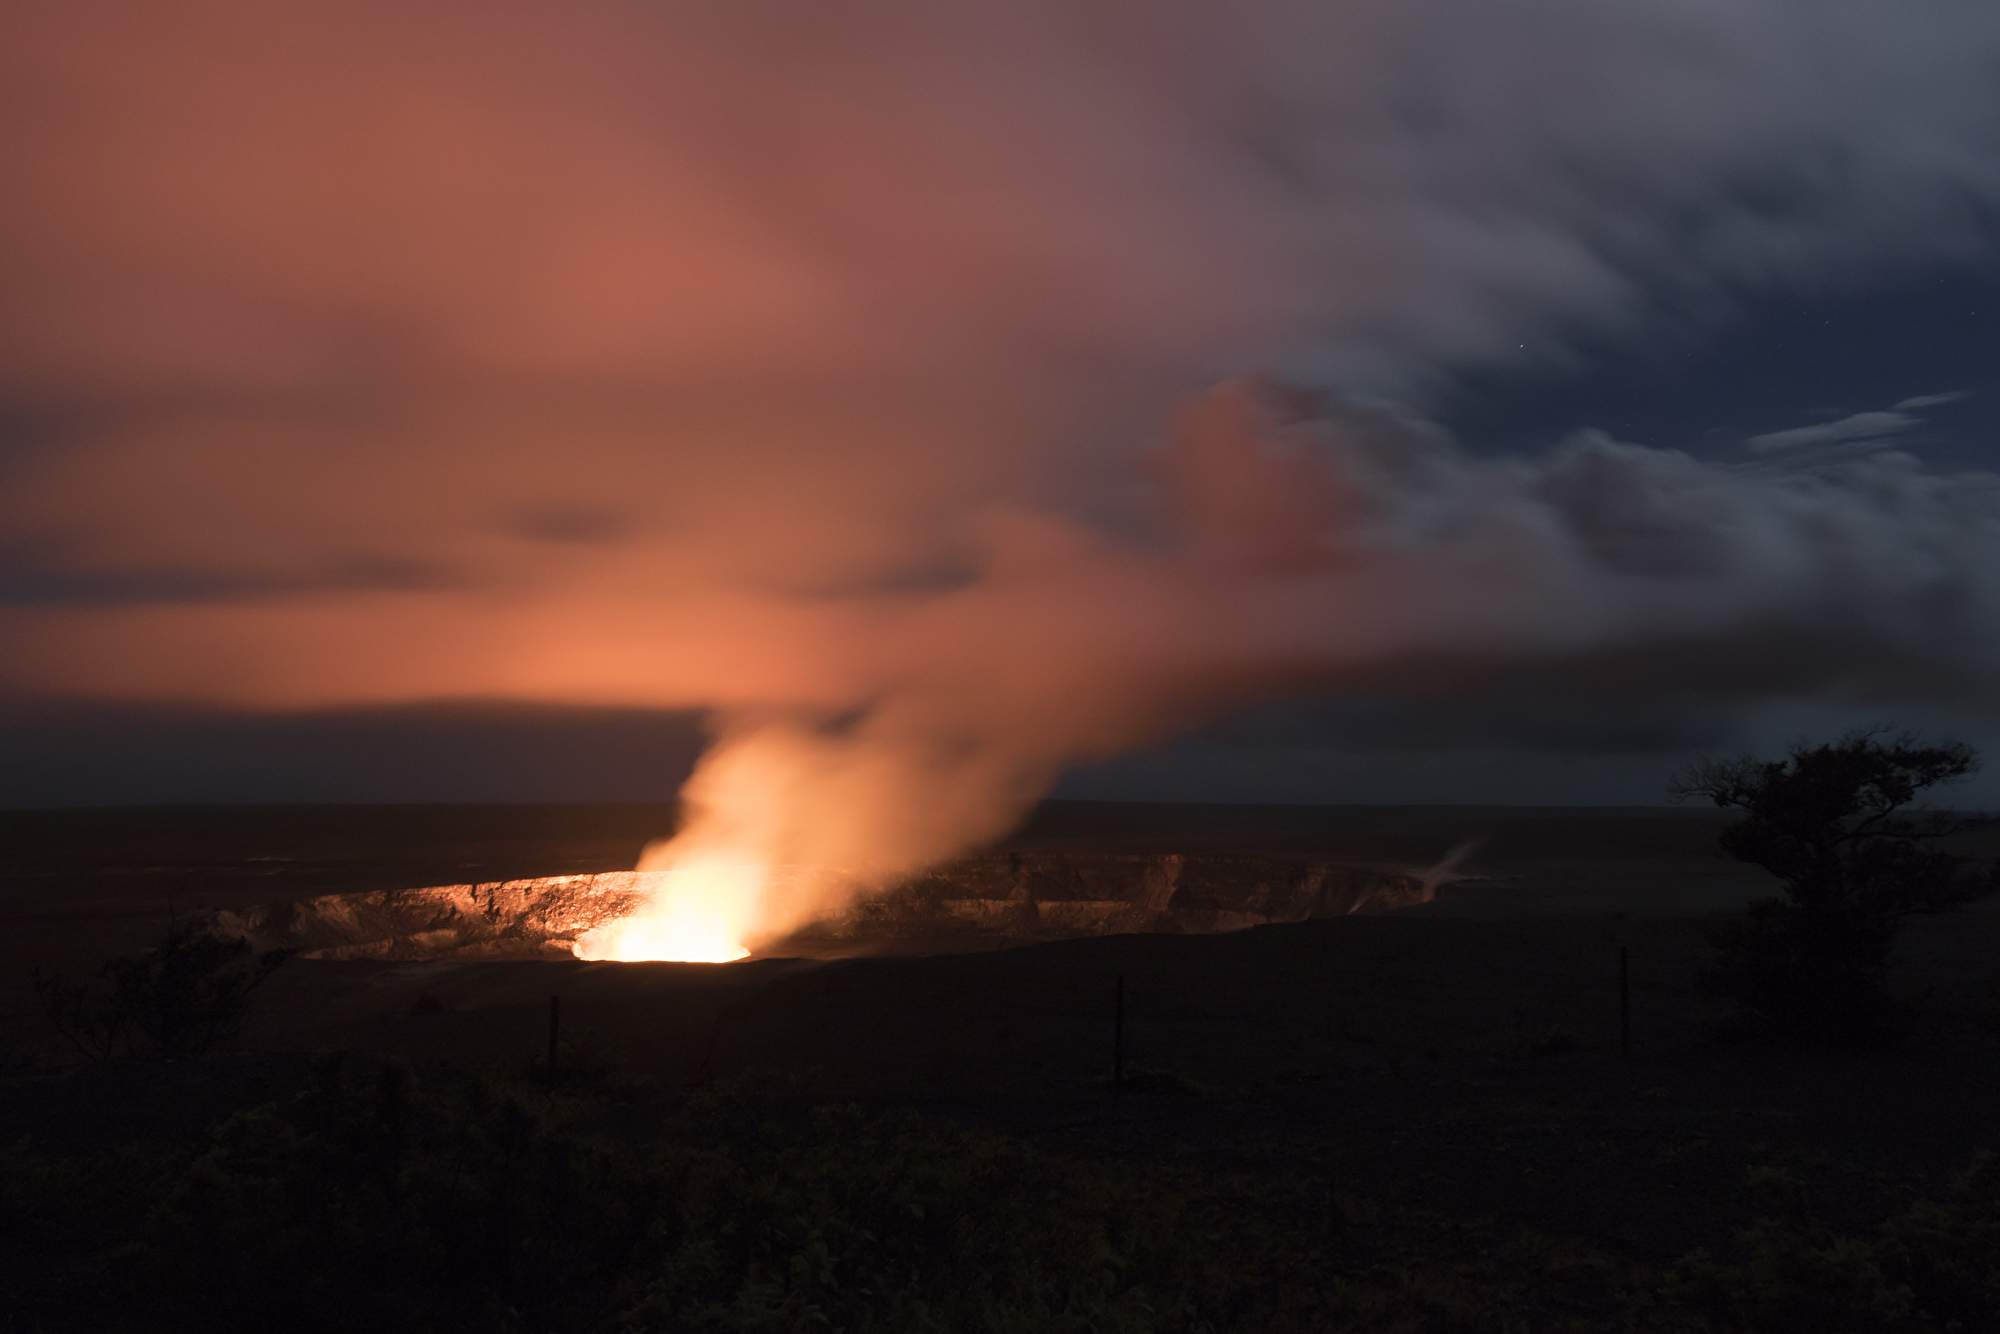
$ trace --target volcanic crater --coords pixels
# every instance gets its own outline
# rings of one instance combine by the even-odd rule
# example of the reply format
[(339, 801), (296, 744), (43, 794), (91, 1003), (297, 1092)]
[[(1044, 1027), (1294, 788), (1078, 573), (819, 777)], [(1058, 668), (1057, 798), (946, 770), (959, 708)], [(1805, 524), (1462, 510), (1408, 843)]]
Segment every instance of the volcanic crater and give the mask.
[[(1319, 860), (1219, 853), (1163, 854), (1007, 851), (978, 855), (932, 870), (782, 937), (761, 943), (757, 956), (842, 953), (872, 946), (958, 946), (1132, 933), (1202, 934), (1261, 925), (1384, 911), (1424, 901), (1431, 895), (1420, 877), (1392, 869)], [(641, 909), (657, 872), (624, 871), (344, 893), (216, 911), (210, 920), (216, 932), (246, 937), (258, 949), (284, 948), (319, 959), (443, 960), (567, 958), (580, 935)], [(772, 875), (777, 890), (811, 873), (810, 868), (778, 867)]]

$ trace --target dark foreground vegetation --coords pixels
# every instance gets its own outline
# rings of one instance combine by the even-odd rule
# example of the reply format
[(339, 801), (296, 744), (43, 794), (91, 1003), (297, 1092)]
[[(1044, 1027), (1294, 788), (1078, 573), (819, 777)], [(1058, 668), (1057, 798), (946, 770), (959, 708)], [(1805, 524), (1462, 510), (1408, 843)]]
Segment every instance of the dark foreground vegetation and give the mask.
[(402, 1063), (328, 1055), (298, 1092), (225, 1120), (196, 1141), (60, 1155), (17, 1144), (0, 1161), (0, 1321), (15, 1331), (910, 1331), (1362, 1330), (1367, 1331), (1944, 1331), (2000, 1328), (2000, 1162), (1977, 1157), (1944, 1198), (1910, 1207), (1869, 1236), (1834, 1237), (1814, 1224), (1805, 1183), (1772, 1170), (1762, 1176), (1769, 1214), (1736, 1237), (1668, 1264), (1636, 1259), (1586, 1241), (1370, 1209), (1335, 1181), (1152, 1163), (1072, 1160), (1013, 1138), (820, 1102), (800, 1079), (753, 1076), (678, 1099), (575, 1060), (557, 1086), (531, 1067), (419, 1079)]
[(200, 1055), (242, 1031), (254, 992), (290, 956), (287, 950), (254, 951), (244, 939), (213, 934), (192, 918), (171, 921), (163, 939), (151, 949), (106, 961), (89, 982), (77, 982), (57, 973), (33, 969), (31, 982), (45, 1019), (80, 1054), (100, 1061), (146, 1049), (176, 1056)]
[(1700, 761), (1669, 784), (1675, 798), (1699, 797), (1743, 815), (1718, 838), (1724, 852), (1762, 867), (1782, 881), (1783, 895), (1760, 900), (1710, 932), (1719, 957), (1707, 976), (1709, 988), (1733, 1004), (1733, 1037), (1811, 1045), (1884, 1045), (1904, 1037), (1914, 1016), (1883, 984), (1899, 926), (1912, 916), (1947, 911), (2000, 891), (2000, 863), (1984, 863), (1953, 854), (1938, 843), (1983, 822), (1980, 818), (1912, 809), (1925, 791), (1962, 780), (1978, 770), (1981, 759), (1971, 747), (1950, 740), (1928, 745), (1913, 734), (1890, 735), (1879, 729), (1851, 733), (1835, 743), (1796, 744), (1785, 759), (1767, 762), (1752, 756)]

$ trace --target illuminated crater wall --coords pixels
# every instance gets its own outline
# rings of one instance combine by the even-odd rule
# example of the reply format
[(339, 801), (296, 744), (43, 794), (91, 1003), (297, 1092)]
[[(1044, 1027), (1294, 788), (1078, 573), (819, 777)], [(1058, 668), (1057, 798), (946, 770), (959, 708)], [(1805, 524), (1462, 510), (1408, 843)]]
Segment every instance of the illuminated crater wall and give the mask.
[[(1037, 853), (991, 853), (945, 866), (760, 949), (763, 956), (888, 940), (1038, 940), (1139, 932), (1202, 933), (1392, 909), (1428, 899), (1424, 882), (1409, 874), (1367, 866), (1232, 855)], [(568, 958), (578, 936), (643, 906), (649, 873), (617, 872), (338, 895), (215, 913), (215, 930), (247, 936), (257, 948), (294, 948), (310, 958), (390, 960)]]

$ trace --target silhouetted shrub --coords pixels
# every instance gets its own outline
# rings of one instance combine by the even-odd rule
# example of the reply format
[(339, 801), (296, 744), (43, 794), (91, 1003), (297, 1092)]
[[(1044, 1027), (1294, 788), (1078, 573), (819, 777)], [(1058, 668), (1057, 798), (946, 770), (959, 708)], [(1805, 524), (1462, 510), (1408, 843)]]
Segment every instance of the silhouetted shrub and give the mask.
[(1924, 746), (1907, 733), (1885, 741), (1877, 730), (1814, 747), (1797, 744), (1783, 761), (1761, 761), (1751, 756), (1698, 762), (1669, 784), (1676, 799), (1698, 796), (1744, 812), (1744, 819), (1724, 830), (1719, 843), (1731, 855), (1764, 867), (1783, 881), (1783, 897), (1763, 900), (1711, 931), (1719, 959), (1704, 981), (1735, 1006), (1734, 1032), (1801, 1042), (1880, 1043), (1898, 1036), (1907, 1017), (1882, 986), (1895, 931), (1907, 916), (1955, 907), (2000, 888), (2000, 874), (1938, 849), (1935, 842), (1964, 826), (1945, 814), (1907, 811), (1920, 792), (1964, 778), (1979, 767), (1977, 752), (1956, 741)]
[(1864, 1239), (1837, 1236), (1814, 1224), (1797, 1180), (1767, 1171), (1761, 1184), (1776, 1208), (1742, 1232), (1724, 1259), (1699, 1250), (1677, 1264), (1647, 1324), (1714, 1334), (1764, 1334), (1768, 1331), (1810, 1330), (1818, 1334), (1925, 1334), (2000, 1328), (2000, 1161), (1983, 1152), (1956, 1179), (1944, 1199), (1917, 1203)]
[(536, 1331), (914, 1331), (1490, 1330), (1540, 1328), (1583, 1300), (1613, 1310), (1603, 1263), (1527, 1237), (1469, 1258), (1412, 1254), (1401, 1241), (1374, 1250), (1326, 1185), (1291, 1174), (1262, 1178), (1060, 1158), (1013, 1139), (815, 1102), (798, 1083), (772, 1078), (727, 1084), (658, 1114), (657, 1122), (613, 1135), (591, 1128), (607, 1103), (499, 1074), (420, 1081), (399, 1065), (334, 1058), (294, 1097), (227, 1120), (197, 1145), (56, 1158), (19, 1148), (0, 1154), (0, 1290), (18, 1327), (51, 1331)]
[[(37, 1271), (81, 1274), (48, 1327), (184, 1330), (727, 1330), (977, 1328), (988, 1311), (1012, 1311), (1033, 1327), (1074, 1327), (1141, 1328), (1147, 1294), (1131, 1275), (1174, 1229), (1171, 1197), (1137, 1191), (1119, 1173), (1064, 1173), (1013, 1141), (813, 1103), (785, 1081), (725, 1086), (681, 1107), (656, 1134), (634, 1142), (592, 1133), (583, 1123), (594, 1104), (496, 1074), (424, 1089), (402, 1065), (332, 1058), (300, 1096), (223, 1122), (201, 1147), (170, 1157), (130, 1157), (113, 1173), (98, 1159), (60, 1163), (17, 1150), (0, 1169), (0, 1242), (56, 1251)], [(50, 1230), (49, 1209), (59, 1200), (70, 1221)]]
[(139, 954), (112, 959), (101, 966), (93, 983), (79, 983), (36, 969), (31, 978), (45, 1016), (61, 1034), (87, 1056), (103, 1060), (142, 1041), (170, 1055), (196, 1055), (242, 1030), (253, 991), (290, 956), (283, 949), (256, 953), (245, 939), (210, 934), (195, 920), (174, 921), (160, 945)]
[(635, 1125), (629, 1103), (609, 1133), (605, 1098), (499, 1072), (422, 1081), (396, 1062), (326, 1058), (298, 1094), (227, 1120), (195, 1144), (52, 1157), (18, 1145), (0, 1154), (0, 1327), (50, 1331), (368, 1331), (372, 1334), (848, 1331), (1363, 1331), (1375, 1334), (1551, 1330), (1691, 1334), (1808, 1330), (1830, 1334), (1926, 1334), (2000, 1328), (2000, 1164), (1982, 1155), (1943, 1199), (1912, 1207), (1864, 1239), (1836, 1237), (1815, 1226), (1798, 1182), (1764, 1171), (1772, 1211), (1725, 1248), (1662, 1265), (1526, 1230), (1500, 1235), (1426, 1214), (1402, 1218), (1344, 1200), (1325, 1183), (1297, 1175), (1060, 1158), (1014, 1139), (816, 1102), (807, 1083), (769, 1075), (721, 1085)]

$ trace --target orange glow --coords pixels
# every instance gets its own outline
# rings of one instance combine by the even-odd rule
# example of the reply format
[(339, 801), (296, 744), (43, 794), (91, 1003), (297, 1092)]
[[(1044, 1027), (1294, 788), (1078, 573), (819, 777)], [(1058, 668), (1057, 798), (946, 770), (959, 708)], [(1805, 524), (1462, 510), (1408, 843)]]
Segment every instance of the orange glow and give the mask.
[(650, 883), (651, 905), (640, 912), (585, 934), (573, 946), (576, 955), (585, 960), (642, 961), (729, 962), (750, 954), (742, 939), (756, 916), (768, 877), (767, 869), (758, 865), (695, 862), (669, 870), (640, 873)]

